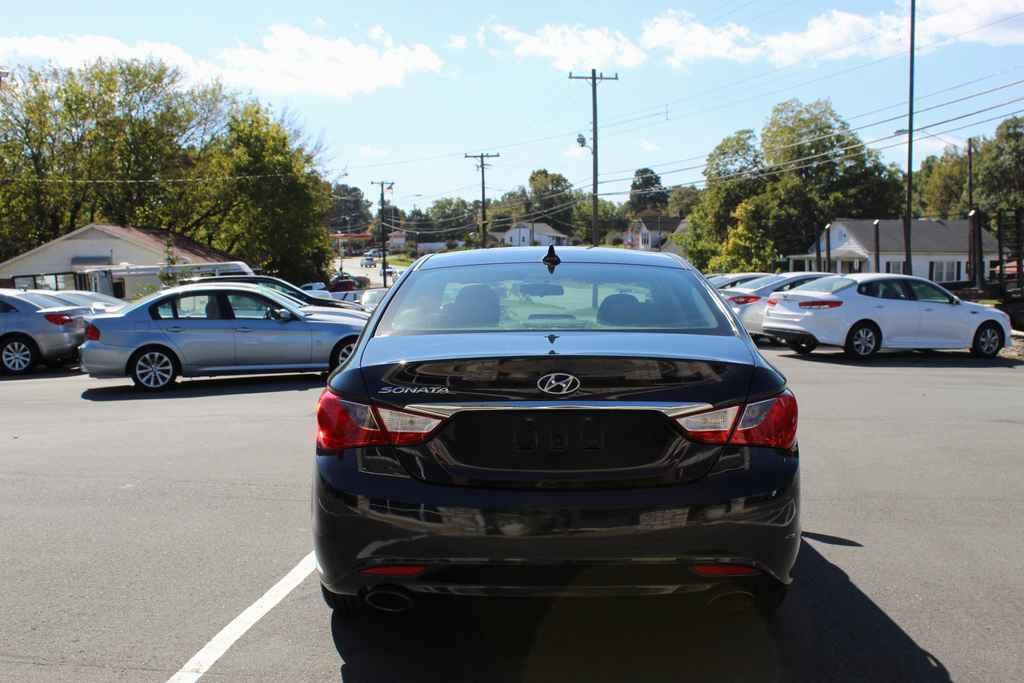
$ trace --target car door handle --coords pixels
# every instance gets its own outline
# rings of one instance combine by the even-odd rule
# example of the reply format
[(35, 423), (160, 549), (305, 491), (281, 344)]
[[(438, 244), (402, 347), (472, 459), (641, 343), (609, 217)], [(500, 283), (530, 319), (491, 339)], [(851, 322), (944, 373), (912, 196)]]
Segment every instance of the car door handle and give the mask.
[(236, 332), (245, 333), (251, 332), (253, 328), (247, 327), (238, 327), (237, 329), (236, 327)]
[(184, 328), (180, 326), (172, 326), (165, 329), (169, 332), (176, 333), (184, 332)]
[(930, 307), (923, 309), (926, 312), (930, 312), (934, 311), (934, 309)]

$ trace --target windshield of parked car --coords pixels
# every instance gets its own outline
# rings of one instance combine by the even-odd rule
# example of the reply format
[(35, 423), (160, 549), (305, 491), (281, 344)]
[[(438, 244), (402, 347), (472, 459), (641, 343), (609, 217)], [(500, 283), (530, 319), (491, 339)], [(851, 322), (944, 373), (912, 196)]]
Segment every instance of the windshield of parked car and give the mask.
[(743, 283), (737, 287), (742, 289), (753, 290), (772, 285), (783, 281), (786, 278), (782, 275), (775, 274), (756, 278)]
[(716, 287), (730, 280), (728, 275), (716, 275), (708, 278), (708, 282), (712, 285)]
[(731, 328), (707, 291), (690, 272), (674, 268), (613, 264), (562, 264), (551, 274), (542, 263), (512, 263), (429, 269), (416, 272), (402, 285), (388, 306), (375, 334), (379, 336), (433, 333), (457, 331), (586, 330), (616, 331), (643, 330), (708, 334), (732, 334)]
[(375, 289), (373, 290), (366, 290), (362, 295), (360, 302), (364, 307), (371, 308), (377, 305), (387, 291), (386, 289)]
[(811, 281), (795, 288), (791, 291), (808, 291), (834, 293), (852, 285), (856, 282), (848, 278), (836, 276), (830, 276)]

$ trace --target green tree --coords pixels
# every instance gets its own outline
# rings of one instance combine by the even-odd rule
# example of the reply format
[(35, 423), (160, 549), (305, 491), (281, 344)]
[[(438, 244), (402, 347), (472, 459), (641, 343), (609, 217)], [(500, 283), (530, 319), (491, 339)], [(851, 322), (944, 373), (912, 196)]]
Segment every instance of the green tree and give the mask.
[(708, 267), (711, 271), (718, 272), (760, 271), (773, 272), (777, 266), (777, 257), (775, 247), (772, 241), (758, 226), (764, 224), (766, 220), (765, 213), (767, 209), (763, 200), (758, 197), (742, 202), (736, 209), (736, 225), (732, 228), (719, 253), (710, 259)]
[(662, 185), (660, 176), (649, 168), (640, 168), (635, 171), (628, 202), (630, 210), (636, 215), (644, 215), (663, 214), (668, 203), (668, 191)]
[(562, 174), (549, 172), (545, 169), (538, 169), (531, 172), (528, 182), (528, 211), (524, 211), (521, 216), (537, 222), (548, 222), (554, 228), (567, 233), (571, 231), (575, 199), (571, 183)]
[(666, 209), (666, 213), (671, 216), (682, 218), (687, 218), (701, 197), (701, 190), (691, 186), (686, 185), (673, 188), (669, 195)]
[(690, 222), (698, 228), (699, 239), (705, 240), (712, 234), (720, 240), (724, 239), (730, 227), (735, 223), (734, 214), (736, 208), (742, 201), (759, 193), (766, 182), (760, 174), (764, 171), (763, 161), (756, 137), (752, 130), (741, 130), (720, 142), (708, 156), (704, 172), (706, 186), (689, 216)]
[(948, 218), (964, 215), (968, 212), (966, 191), (967, 185), (967, 158), (954, 149), (949, 149), (940, 157), (936, 158), (935, 164), (925, 179), (921, 197), (924, 208), (923, 214), (931, 217)]
[(333, 185), (331, 190), (332, 202), (326, 221), (329, 228), (339, 232), (360, 232), (365, 230), (373, 220), (372, 202), (366, 199), (360, 188), (341, 183)]
[[(611, 232), (621, 233), (628, 226), (628, 220), (617, 211), (618, 207), (612, 202), (599, 198), (598, 202), (597, 239), (598, 243), (604, 243), (607, 235)], [(591, 238), (591, 226), (592, 204), (588, 197), (584, 192), (575, 193), (577, 203), (573, 209), (572, 224), (572, 236), (581, 242), (589, 243)]]
[(1000, 209), (1012, 210), (1024, 206), (1024, 117), (1010, 117), (1000, 123), (996, 130), (994, 138), (981, 141), (976, 158), (977, 176), (976, 199), (979, 206), (990, 213)]

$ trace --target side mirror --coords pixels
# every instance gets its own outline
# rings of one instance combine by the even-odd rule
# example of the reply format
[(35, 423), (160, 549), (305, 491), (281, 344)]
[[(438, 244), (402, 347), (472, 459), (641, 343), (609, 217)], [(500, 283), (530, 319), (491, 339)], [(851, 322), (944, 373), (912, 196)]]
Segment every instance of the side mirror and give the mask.
[(285, 308), (278, 308), (273, 310), (273, 315), (275, 319), (284, 322), (286, 322), (295, 319), (291, 311)]

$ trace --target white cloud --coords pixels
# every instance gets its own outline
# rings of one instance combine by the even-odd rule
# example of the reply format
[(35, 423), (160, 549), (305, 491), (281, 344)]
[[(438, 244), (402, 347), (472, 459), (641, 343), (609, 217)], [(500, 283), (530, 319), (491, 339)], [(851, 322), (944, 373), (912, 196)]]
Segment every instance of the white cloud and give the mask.
[(556, 69), (565, 70), (588, 68), (635, 67), (644, 62), (646, 56), (643, 50), (622, 33), (604, 27), (590, 28), (578, 25), (546, 25), (534, 33), (527, 33), (508, 25), (496, 24), (489, 27), (490, 32), (512, 48), (513, 53), (519, 57), (538, 57), (550, 60)]
[(487, 26), (482, 26), (478, 28), (475, 34), (475, 39), (477, 43), (478, 47), (482, 48), (486, 46)]
[(391, 150), (386, 148), (378, 147), (371, 145), (361, 145), (358, 149), (358, 153), (360, 157), (365, 158), (377, 159), (384, 158), (390, 155)]
[(468, 45), (468, 38), (464, 35), (457, 34), (449, 36), (447, 44), (449, 48), (461, 50), (466, 48)]
[(314, 18), (312, 24), (314, 29), (318, 30), (322, 30), (327, 28), (328, 24), (324, 18), (318, 16)]
[(641, 150), (648, 152), (656, 152), (661, 150), (660, 146), (646, 139), (641, 139), (638, 144)]
[(398, 86), (414, 74), (439, 72), (444, 64), (440, 56), (424, 43), (399, 44), (380, 26), (372, 27), (368, 34), (372, 43), (358, 42), (342, 37), (334, 38), (313, 34), (292, 25), (274, 25), (269, 28), (256, 45), (243, 44), (225, 49), (206, 59), (196, 58), (176, 45), (160, 42), (127, 42), (107, 36), (87, 35), (71, 37), (37, 36), (21, 38), (0, 36), (0, 61), (8, 64), (49, 62), (59, 66), (78, 66), (99, 58), (137, 58), (156, 57), (181, 68), (191, 80), (219, 79), (231, 86), (281, 94), (305, 94), (344, 98), (372, 92), (383, 87)]
[[(802, 30), (762, 35), (749, 27), (733, 23), (713, 27), (698, 22), (692, 14), (668, 10), (644, 24), (641, 42), (648, 49), (665, 51), (665, 61), (676, 68), (707, 60), (743, 62), (762, 60), (782, 66), (808, 61), (841, 60), (856, 57), (879, 57), (906, 52), (908, 39), (907, 13), (901, 2), (899, 7), (873, 15), (861, 14), (838, 10), (830, 10), (812, 17)], [(948, 42), (973, 42), (996, 46), (1024, 43), (1024, 25), (1006, 22), (978, 30), (970, 29), (1000, 21), (1024, 10), (1024, 0), (975, 0), (967, 5), (960, 0), (924, 0), (918, 4), (917, 44), (923, 48)]]

